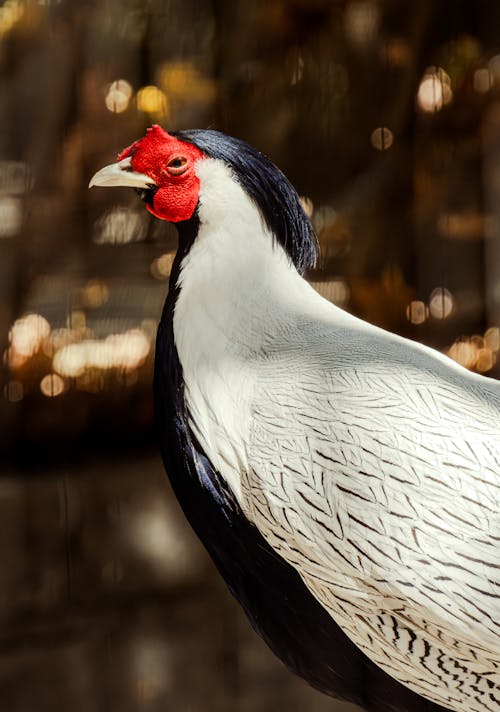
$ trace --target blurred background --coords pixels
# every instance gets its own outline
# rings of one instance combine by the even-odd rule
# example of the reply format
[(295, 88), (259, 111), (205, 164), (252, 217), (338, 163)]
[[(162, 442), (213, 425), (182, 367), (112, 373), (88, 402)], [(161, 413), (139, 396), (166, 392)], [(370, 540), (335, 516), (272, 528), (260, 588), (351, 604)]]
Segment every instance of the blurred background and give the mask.
[(354, 711), (356, 707), (326, 699), (286, 672), (253, 633), (184, 522), (170, 491), (155, 444), (151, 388), (154, 340), (176, 242), (175, 229), (150, 217), (133, 190), (86, 190), (90, 177), (155, 122), (169, 129), (214, 127), (249, 141), (275, 161), (296, 185), (321, 241), (321, 263), (307, 276), (329, 300), (372, 322), (440, 349), (469, 369), (500, 378), (500, 3), (477, 0), (422, 0), (412, 3), (388, 0), (7, 0), (0, 2), (0, 352), (3, 356), (0, 416), (0, 707), (13, 712), (115, 712), (183, 712)]

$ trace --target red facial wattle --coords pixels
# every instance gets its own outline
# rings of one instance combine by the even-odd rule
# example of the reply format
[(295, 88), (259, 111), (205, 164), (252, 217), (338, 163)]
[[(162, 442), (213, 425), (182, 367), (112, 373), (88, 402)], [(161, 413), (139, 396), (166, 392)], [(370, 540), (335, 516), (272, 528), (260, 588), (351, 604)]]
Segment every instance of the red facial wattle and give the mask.
[[(147, 205), (147, 209), (158, 218), (173, 222), (179, 222), (191, 218), (197, 206), (199, 195), (199, 180), (195, 172), (195, 162), (205, 156), (194, 144), (184, 142), (172, 136), (159, 126), (154, 124), (147, 132), (146, 136), (125, 149), (118, 157), (118, 161), (130, 157), (133, 170), (151, 177), (155, 182), (156, 190), (152, 201)], [(174, 167), (181, 158), (182, 166), (179, 170)]]

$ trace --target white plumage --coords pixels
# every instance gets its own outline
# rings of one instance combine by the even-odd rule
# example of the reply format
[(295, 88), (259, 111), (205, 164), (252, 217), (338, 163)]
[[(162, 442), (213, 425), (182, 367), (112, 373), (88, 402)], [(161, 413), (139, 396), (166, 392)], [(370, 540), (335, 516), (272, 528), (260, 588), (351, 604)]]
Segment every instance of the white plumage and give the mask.
[(497, 711), (500, 706), (500, 383), (468, 372), (437, 352), (364, 323), (325, 301), (300, 277), (283, 250), (266, 230), (259, 212), (222, 162), (206, 158), (195, 167), (200, 179), (200, 231), (182, 265), (174, 317), (174, 339), (182, 368), (191, 425), (205, 453), (228, 483), (243, 510), (273, 548), (298, 570), (308, 588), (366, 655), (413, 690), (450, 709), (465, 712)]

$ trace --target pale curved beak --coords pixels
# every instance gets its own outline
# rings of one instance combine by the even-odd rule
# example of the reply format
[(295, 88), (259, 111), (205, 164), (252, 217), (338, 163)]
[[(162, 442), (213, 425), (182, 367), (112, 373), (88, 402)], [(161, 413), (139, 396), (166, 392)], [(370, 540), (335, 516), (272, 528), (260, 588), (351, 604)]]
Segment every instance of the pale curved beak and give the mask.
[(151, 177), (144, 174), (133, 171), (130, 156), (118, 162), (106, 166), (97, 172), (91, 179), (88, 187), (101, 186), (107, 187), (112, 186), (128, 186), (136, 188), (146, 189), (156, 184)]

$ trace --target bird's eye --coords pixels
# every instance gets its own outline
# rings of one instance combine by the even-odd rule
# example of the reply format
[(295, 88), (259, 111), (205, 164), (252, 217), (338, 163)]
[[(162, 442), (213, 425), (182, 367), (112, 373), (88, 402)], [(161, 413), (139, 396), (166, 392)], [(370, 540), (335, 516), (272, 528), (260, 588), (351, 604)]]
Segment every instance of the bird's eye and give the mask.
[(170, 160), (167, 165), (167, 171), (172, 175), (179, 175), (183, 173), (187, 170), (188, 164), (187, 158), (181, 156), (177, 156)]

